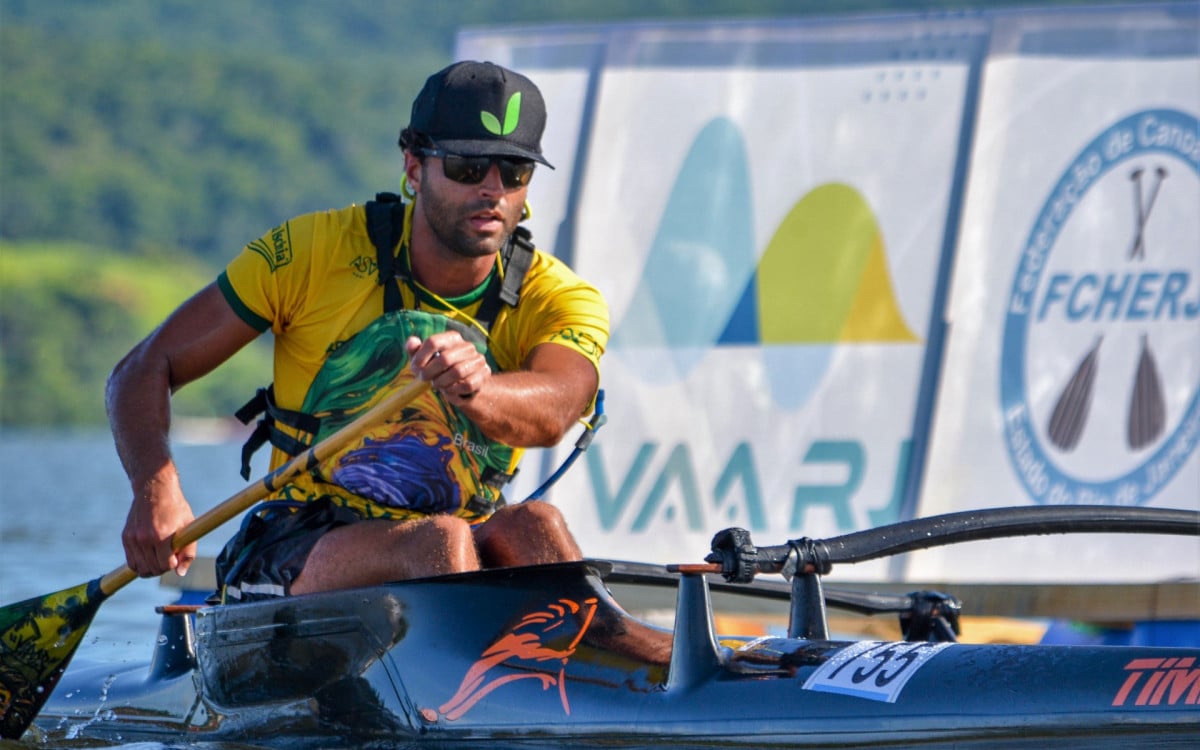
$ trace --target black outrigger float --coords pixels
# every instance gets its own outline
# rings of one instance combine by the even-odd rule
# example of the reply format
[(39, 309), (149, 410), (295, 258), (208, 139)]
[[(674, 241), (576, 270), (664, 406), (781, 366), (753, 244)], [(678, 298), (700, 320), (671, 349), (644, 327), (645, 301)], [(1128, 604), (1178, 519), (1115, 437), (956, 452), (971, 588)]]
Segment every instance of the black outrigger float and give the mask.
[[(719, 532), (704, 564), (669, 566), (666, 573), (678, 588), (674, 630), (656, 629), (632, 618), (613, 597), (609, 584), (639, 577), (612, 563), (597, 561), (484, 571), (250, 604), (164, 608), (160, 638), (147, 665), (75, 664), (36, 716), (36, 731), (49, 741), (67, 737), (173, 742), (222, 741), (268, 746), (455, 746), (488, 743), (512, 746), (879, 747), (922, 745), (965, 747), (1200, 747), (1200, 647), (1163, 647), (964, 644), (955, 642), (959, 603), (947, 595), (865, 595), (822, 587), (833, 566), (962, 541), (1034, 534), (1110, 532), (1200, 535), (1200, 512), (1098, 507), (1022, 507), (949, 514), (821, 540), (801, 539), (759, 548), (742, 529)], [(767, 573), (781, 574), (791, 583), (773, 588), (791, 601), (787, 636), (750, 638), (715, 632), (710, 589), (741, 584)], [(900, 612), (906, 641), (842, 640), (829, 634), (827, 608)]]

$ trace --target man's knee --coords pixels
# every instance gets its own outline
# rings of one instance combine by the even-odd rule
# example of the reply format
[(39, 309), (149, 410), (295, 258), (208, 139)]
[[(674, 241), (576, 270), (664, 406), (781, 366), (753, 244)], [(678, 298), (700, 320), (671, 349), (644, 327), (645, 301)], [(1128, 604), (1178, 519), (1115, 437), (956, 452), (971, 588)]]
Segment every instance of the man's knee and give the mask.
[(456, 516), (438, 514), (429, 516), (417, 522), (413, 525), (412, 533), (418, 535), (426, 537), (437, 543), (449, 546), (470, 540), (470, 525), (463, 519)]
[(517, 529), (525, 532), (534, 531), (544, 531), (548, 533), (566, 533), (567, 526), (561, 511), (553, 505), (543, 502), (528, 502), (502, 508), (489, 519), (488, 524), (495, 523), (495, 531)]
[(404, 544), (431, 561), (440, 557), (444, 558), (444, 565), (435, 565), (434, 573), (459, 572), (479, 568), (479, 563), (474, 540), (470, 525), (462, 518), (446, 515), (434, 515), (421, 520), (408, 530), (410, 538)]
[(388, 581), (455, 573), (478, 569), (480, 565), (470, 527), (464, 519), (449, 516), (434, 516), (414, 521), (370, 520), (338, 527), (327, 532), (316, 542), (306, 561), (303, 569), (289, 588), (293, 594), (380, 584)]
[(539, 564), (580, 559), (581, 553), (560, 511), (547, 503), (535, 502), (505, 507), (498, 512), (474, 532), (484, 566), (510, 566)]

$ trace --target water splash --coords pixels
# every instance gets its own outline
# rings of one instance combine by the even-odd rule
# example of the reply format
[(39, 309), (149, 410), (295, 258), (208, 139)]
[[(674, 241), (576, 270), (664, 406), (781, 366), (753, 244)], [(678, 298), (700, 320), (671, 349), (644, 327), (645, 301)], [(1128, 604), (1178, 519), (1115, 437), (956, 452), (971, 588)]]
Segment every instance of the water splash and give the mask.
[(78, 739), (81, 732), (96, 723), (102, 721), (110, 721), (116, 718), (115, 712), (110, 709), (105, 708), (109, 690), (116, 680), (116, 674), (109, 674), (101, 686), (97, 707), (90, 718), (77, 724), (72, 724), (65, 733), (65, 739), (70, 740)]

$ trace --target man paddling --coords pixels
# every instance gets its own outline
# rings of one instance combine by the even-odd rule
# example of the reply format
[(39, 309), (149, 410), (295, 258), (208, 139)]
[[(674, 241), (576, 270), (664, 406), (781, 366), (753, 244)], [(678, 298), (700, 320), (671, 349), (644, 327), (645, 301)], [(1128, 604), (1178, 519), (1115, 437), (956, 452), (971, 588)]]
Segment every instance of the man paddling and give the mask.
[(505, 504), (501, 488), (515, 471), (523, 448), (555, 445), (592, 407), (598, 386), (598, 363), (608, 337), (607, 307), (599, 293), (553, 257), (533, 249), (517, 224), (526, 216), (526, 195), (536, 162), (550, 167), (540, 149), (546, 114), (541, 93), (526, 77), (491, 63), (462, 62), (431, 75), (413, 104), (410, 125), (401, 132), (407, 200), (298, 216), (249, 244), (210, 285), (182, 305), (117, 364), (108, 382), (107, 406), (118, 453), (134, 493), (123, 536), (128, 566), (140, 576), (186, 571), (197, 553), (194, 543), (172, 552), (171, 536), (194, 519), (169, 450), (170, 393), (212, 370), (269, 328), (275, 336), (274, 382), (244, 411), (264, 413), (255, 439), (272, 441), (274, 469), (414, 378), (429, 382), (431, 390), (384, 425), (275, 492), (252, 512), (217, 560), (223, 601), (244, 601), (499, 566), (578, 560), (581, 552), (558, 511), (548, 503)]

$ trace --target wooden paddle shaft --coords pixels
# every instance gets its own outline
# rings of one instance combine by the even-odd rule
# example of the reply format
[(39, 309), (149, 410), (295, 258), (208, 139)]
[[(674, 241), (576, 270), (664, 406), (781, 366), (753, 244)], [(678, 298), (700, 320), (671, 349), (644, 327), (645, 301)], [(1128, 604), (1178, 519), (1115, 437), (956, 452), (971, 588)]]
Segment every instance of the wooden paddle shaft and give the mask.
[[(290, 461), (203, 514), (172, 537), (172, 549), (178, 550), (200, 539), (269, 495), (287, 481), (304, 471), (315, 467), (348, 446), (368, 430), (380, 425), (427, 390), (430, 384), (425, 381), (415, 380), (406, 387), (386, 397), (351, 422)], [(128, 565), (122, 565), (101, 578), (100, 589), (106, 595), (110, 595), (139, 577)]]

